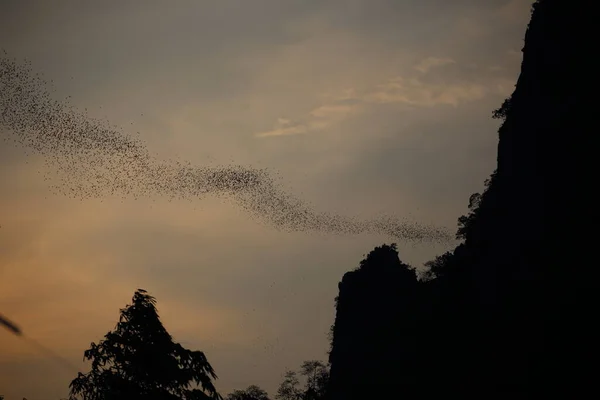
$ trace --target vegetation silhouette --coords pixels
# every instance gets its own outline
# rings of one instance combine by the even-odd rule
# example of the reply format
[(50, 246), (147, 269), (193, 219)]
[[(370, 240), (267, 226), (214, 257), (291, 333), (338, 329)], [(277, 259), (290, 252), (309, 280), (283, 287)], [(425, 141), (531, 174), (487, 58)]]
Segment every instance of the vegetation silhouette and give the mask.
[(226, 396), (226, 400), (269, 400), (268, 393), (259, 387), (255, 385), (251, 385), (244, 390), (235, 390), (231, 393)]
[(531, 19), (526, 32), (521, 71), (514, 91), (491, 116), (500, 120), (497, 168), (486, 182), (484, 193), (471, 195), (468, 214), (459, 218), (457, 236), (463, 242), (454, 249), (427, 263), (428, 270), (418, 282), (410, 267), (400, 262), (394, 245), (375, 248), (363, 261), (357, 270), (345, 274), (339, 286), (330, 352), (331, 378), (329, 385), (330, 400), (396, 397), (400, 394), (442, 392), (446, 395), (483, 395), (487, 398), (514, 397), (536, 397), (564, 390), (575, 392), (595, 389), (592, 364), (598, 355), (598, 327), (592, 322), (596, 303), (591, 296), (597, 288), (596, 270), (586, 275), (572, 267), (574, 258), (590, 252), (581, 245), (590, 242), (591, 223), (583, 205), (583, 185), (591, 175), (580, 160), (585, 160), (586, 140), (595, 136), (587, 79), (591, 76), (590, 60), (586, 59), (584, 47), (590, 45), (592, 18), (583, 1), (538, 0), (533, 4)]
[(161, 323), (156, 307), (156, 300), (144, 290), (140, 289), (135, 292), (131, 304), (120, 310), (120, 318), (115, 330), (106, 334), (104, 340), (97, 344), (92, 343), (90, 348), (84, 352), (84, 359), (92, 361), (91, 371), (86, 374), (79, 373), (70, 385), (70, 398), (88, 400), (128, 399), (187, 400), (219, 400), (223, 398), (217, 393), (212, 381), (218, 378), (203, 352), (187, 350), (173, 340)]
[[(304, 361), (299, 370), (300, 371), (289, 370), (285, 371), (284, 378), (277, 391), (275, 398), (277, 400), (324, 400), (328, 398), (327, 393), (330, 376), (329, 367), (321, 361), (317, 360)], [(303, 385), (301, 385), (300, 378), (303, 378)]]

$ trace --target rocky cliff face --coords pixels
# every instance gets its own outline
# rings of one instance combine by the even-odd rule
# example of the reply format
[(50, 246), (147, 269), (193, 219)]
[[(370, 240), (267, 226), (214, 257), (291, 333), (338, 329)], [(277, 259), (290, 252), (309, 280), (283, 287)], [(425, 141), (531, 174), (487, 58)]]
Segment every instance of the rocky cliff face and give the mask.
[(585, 241), (586, 230), (581, 228), (583, 199), (582, 190), (590, 171), (581, 164), (592, 134), (589, 88), (594, 79), (588, 73), (592, 58), (587, 49), (592, 43), (589, 3), (582, 1), (539, 0), (533, 6), (532, 17), (526, 33), (521, 72), (514, 91), (503, 111), (505, 120), (499, 131), (498, 166), (488, 192), (482, 199), (474, 227), (466, 236), (464, 252), (470, 259), (463, 264), (471, 276), (472, 296), (468, 304), (478, 304), (474, 318), (482, 328), (471, 343), (480, 342), (474, 351), (487, 356), (478, 362), (489, 365), (486, 374), (476, 374), (482, 381), (499, 386), (503, 380), (517, 390), (537, 390), (554, 382), (580, 381), (586, 370), (578, 368), (584, 360), (583, 352), (572, 351), (578, 339), (571, 328), (584, 322), (575, 314), (589, 307), (589, 300), (582, 295), (591, 291), (589, 285), (596, 281), (593, 275), (583, 276), (581, 267), (573, 263), (575, 255), (581, 251), (575, 241)]
[[(538, 0), (533, 4), (531, 20), (526, 33), (521, 72), (513, 94), (495, 114), (505, 120), (499, 131), (498, 160), (497, 169), (462, 232), (466, 241), (448, 255), (436, 261), (437, 280), (417, 284), (409, 278), (381, 272), (368, 275), (359, 271), (348, 274), (341, 283), (331, 356), (333, 399), (368, 398), (351, 396), (359, 382), (371, 382), (363, 376), (366, 367), (379, 368), (388, 380), (378, 382), (390, 394), (429, 389), (458, 393), (475, 392), (498, 394), (532, 394), (563, 387), (583, 389), (593, 383), (590, 366), (597, 352), (593, 294), (598, 286), (596, 262), (585, 256), (593, 245), (592, 215), (586, 206), (592, 190), (587, 186), (595, 180), (591, 140), (595, 136), (593, 88), (598, 64), (592, 51), (594, 23), (589, 1)], [(378, 338), (380, 346), (395, 357), (395, 364), (376, 351), (355, 350)], [(358, 318), (361, 301), (372, 310), (387, 310), (368, 319)], [(365, 323), (371, 327), (368, 339), (357, 334)], [(400, 290), (393, 285), (406, 285), (413, 288)], [(364, 294), (358, 287), (371, 287)]]
[(410, 362), (416, 357), (415, 347), (403, 345), (415, 340), (416, 323), (414, 309), (418, 307), (417, 292), (419, 285), (414, 271), (400, 261), (395, 246), (384, 246), (374, 249), (361, 263), (359, 268), (345, 274), (339, 285), (339, 295), (336, 302), (337, 313), (333, 330), (333, 343), (330, 355), (331, 368), (330, 391), (331, 397), (337, 399), (355, 399), (378, 398), (384, 395), (390, 381), (409, 384), (415, 377), (414, 365)]

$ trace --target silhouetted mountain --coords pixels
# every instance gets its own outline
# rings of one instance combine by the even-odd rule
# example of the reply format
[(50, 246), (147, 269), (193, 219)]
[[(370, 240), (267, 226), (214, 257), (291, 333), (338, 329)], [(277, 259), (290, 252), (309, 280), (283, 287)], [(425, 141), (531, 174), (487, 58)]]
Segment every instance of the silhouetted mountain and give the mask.
[(400, 261), (394, 244), (390, 246), (384, 245), (375, 249), (362, 261), (357, 269), (345, 274), (339, 286), (339, 295), (336, 301), (336, 316), (332, 334), (330, 391), (331, 399), (355, 399), (375, 398), (386, 393), (385, 389), (391, 385), (411, 384), (417, 376), (415, 365), (417, 355), (416, 348), (416, 327), (421, 326), (415, 318), (420, 315), (414, 311), (419, 308), (418, 296), (419, 284), (414, 270)]
[(575, 250), (566, 236), (579, 237), (587, 234), (576, 228), (582, 216), (575, 211), (582, 206), (580, 195), (586, 173), (578, 160), (584, 153), (585, 134), (591, 132), (586, 70), (590, 61), (581, 46), (592, 38), (584, 33), (592, 24), (584, 1), (541, 0), (535, 3), (530, 23), (526, 33), (521, 72), (514, 91), (498, 112), (504, 121), (499, 131), (498, 165), (464, 234), (465, 245), (454, 252), (463, 271), (454, 270), (455, 280), (468, 281), (468, 296), (460, 307), (468, 313), (469, 340), (463, 347), (473, 358), (473, 378), (498, 392), (533, 392), (563, 384), (572, 385), (585, 376), (585, 353), (591, 349), (575, 351), (575, 347), (592, 329), (580, 327), (583, 320), (574, 315), (590, 304), (585, 298), (591, 291), (586, 286), (595, 281), (592, 276), (584, 277), (569, 259)]
[(429, 263), (430, 271), (425, 282), (417, 284), (406, 268), (398, 268), (400, 261), (391, 261), (395, 249), (376, 248), (363, 263), (371, 267), (346, 274), (341, 282), (331, 353), (331, 399), (376, 398), (386, 390), (385, 395), (406, 393), (416, 387), (410, 382), (420, 382), (422, 390), (481, 395), (485, 398), (503, 395), (534, 396), (564, 388), (574, 391), (592, 388), (598, 330), (591, 316), (595, 308), (592, 298), (597, 286), (597, 273), (587, 268), (589, 261), (579, 264), (578, 258), (590, 251), (582, 246), (591, 242), (591, 220), (584, 205), (583, 187), (592, 177), (592, 168), (585, 165), (594, 128), (589, 90), (592, 79), (592, 20), (588, 1), (539, 0), (533, 4), (531, 20), (526, 33), (521, 70), (514, 92), (493, 115), (504, 120), (499, 131), (497, 168), (488, 181), (484, 193), (471, 196), (468, 216), (460, 217), (457, 235), (465, 243)]

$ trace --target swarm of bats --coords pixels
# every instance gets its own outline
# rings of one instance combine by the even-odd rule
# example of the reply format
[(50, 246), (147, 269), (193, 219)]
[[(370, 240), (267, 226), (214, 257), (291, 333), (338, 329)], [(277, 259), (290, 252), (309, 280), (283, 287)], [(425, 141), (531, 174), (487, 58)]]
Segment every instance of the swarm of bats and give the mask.
[(367, 220), (315, 211), (304, 202), (284, 191), (268, 170), (235, 165), (209, 168), (172, 160), (162, 160), (150, 155), (144, 143), (103, 120), (94, 119), (70, 105), (68, 99), (58, 100), (52, 97), (48, 82), (38, 73), (33, 72), (29, 62), (19, 62), (0, 51), (0, 126), (6, 145), (12, 142), (18, 146), (41, 154), (46, 164), (45, 172), (51, 189), (58, 193), (77, 198), (95, 198), (116, 194), (131, 197), (164, 195), (174, 198), (197, 199), (206, 195), (225, 196), (236, 201), (245, 211), (278, 229), (286, 231), (317, 231), (334, 234), (357, 234), (368, 233), (383, 234), (401, 241), (420, 241), (449, 242), (455, 239), (446, 229), (390, 217)]

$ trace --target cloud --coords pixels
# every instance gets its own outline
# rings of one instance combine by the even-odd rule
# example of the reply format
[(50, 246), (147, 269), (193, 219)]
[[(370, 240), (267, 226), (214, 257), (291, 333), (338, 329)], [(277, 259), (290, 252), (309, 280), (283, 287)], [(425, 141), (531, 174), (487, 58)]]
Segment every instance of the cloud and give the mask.
[(291, 126), (287, 127), (276, 128), (272, 130), (267, 131), (256, 134), (257, 137), (265, 137), (284, 136), (300, 134), (308, 132), (308, 126), (300, 124), (300, 125)]
[[(461, 104), (480, 100), (489, 95), (507, 96), (514, 85), (511, 79), (492, 75), (476, 76), (472, 73), (478, 67), (471, 64), (462, 65), (450, 58), (426, 57), (413, 67), (419, 74), (409, 72), (391, 78), (384, 82), (359, 90), (353, 87), (343, 89), (336, 93), (327, 92), (328, 103), (314, 108), (296, 123), (287, 118), (279, 117), (272, 129), (254, 134), (259, 138), (288, 136), (311, 133), (328, 129), (351, 117), (356, 116), (366, 108), (392, 104), (405, 105), (413, 107), (432, 107), (442, 105), (457, 107)], [(452, 69), (434, 75), (428, 74), (432, 69), (452, 65)], [(488, 72), (498, 72), (499, 67), (487, 68)]]
[(468, 82), (464, 83), (434, 84), (424, 82), (418, 78), (405, 79), (401, 77), (391, 79), (386, 83), (378, 86), (377, 90), (367, 94), (364, 99), (368, 102), (378, 104), (401, 103), (413, 106), (426, 107), (430, 107), (438, 105), (451, 105), (456, 107), (463, 102), (468, 102), (481, 99), (489, 92), (488, 88), (481, 84)]
[(356, 105), (326, 105), (318, 108), (310, 112), (310, 115), (314, 117), (328, 119), (335, 119), (343, 116), (348, 115), (354, 112), (358, 109)]
[(452, 59), (448, 58), (444, 58), (428, 57), (419, 62), (419, 63), (413, 68), (422, 73), (427, 73), (430, 69), (450, 64), (454, 64), (456, 62)]
[(303, 122), (294, 123), (290, 120), (285, 118), (278, 118), (275, 128), (271, 130), (258, 133), (254, 136), (261, 138), (268, 137), (285, 136), (301, 134), (322, 130), (334, 125), (342, 120), (359, 112), (360, 108), (358, 104), (327, 104), (316, 108), (309, 112)]

